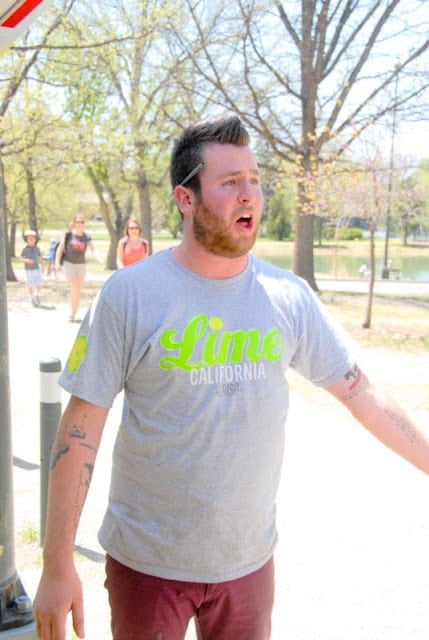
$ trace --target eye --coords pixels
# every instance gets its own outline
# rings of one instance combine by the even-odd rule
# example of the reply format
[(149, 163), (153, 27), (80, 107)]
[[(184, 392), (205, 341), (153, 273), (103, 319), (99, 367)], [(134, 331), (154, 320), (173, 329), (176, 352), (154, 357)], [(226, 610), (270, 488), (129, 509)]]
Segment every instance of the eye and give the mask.
[(232, 178), (229, 178), (223, 181), (225, 182), (221, 183), (225, 186), (230, 186), (234, 185), (236, 181)]

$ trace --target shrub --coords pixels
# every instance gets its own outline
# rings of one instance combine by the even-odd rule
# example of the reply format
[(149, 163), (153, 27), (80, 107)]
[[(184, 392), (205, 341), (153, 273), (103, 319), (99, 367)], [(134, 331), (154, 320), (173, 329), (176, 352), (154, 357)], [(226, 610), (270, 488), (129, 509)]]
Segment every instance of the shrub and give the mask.
[(363, 233), (361, 229), (354, 227), (347, 228), (343, 227), (338, 230), (337, 236), (339, 240), (362, 240), (363, 236)]

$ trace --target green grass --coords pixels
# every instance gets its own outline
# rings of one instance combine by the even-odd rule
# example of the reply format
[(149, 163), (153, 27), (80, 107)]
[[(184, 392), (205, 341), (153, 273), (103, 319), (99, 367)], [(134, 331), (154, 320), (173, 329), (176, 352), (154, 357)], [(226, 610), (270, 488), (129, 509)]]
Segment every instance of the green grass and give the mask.
[(26, 544), (31, 544), (38, 543), (40, 534), (39, 529), (34, 523), (27, 523), (23, 530), (18, 532), (18, 539), (21, 543)]

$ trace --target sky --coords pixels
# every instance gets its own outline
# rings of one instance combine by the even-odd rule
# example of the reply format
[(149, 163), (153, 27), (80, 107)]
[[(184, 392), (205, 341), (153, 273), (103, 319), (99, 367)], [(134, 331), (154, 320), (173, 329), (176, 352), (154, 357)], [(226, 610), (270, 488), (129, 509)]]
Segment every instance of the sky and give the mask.
[(398, 126), (398, 130), (396, 134), (394, 143), (395, 149), (395, 153), (408, 157), (415, 157), (419, 160), (425, 158), (429, 158), (429, 120), (416, 123), (403, 123)]

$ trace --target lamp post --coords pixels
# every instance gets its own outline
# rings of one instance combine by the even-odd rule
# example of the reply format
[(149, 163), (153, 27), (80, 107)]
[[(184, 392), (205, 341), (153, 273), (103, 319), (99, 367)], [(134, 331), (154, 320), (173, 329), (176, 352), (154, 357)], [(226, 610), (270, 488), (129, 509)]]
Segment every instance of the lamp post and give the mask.
[(394, 154), (394, 148), (396, 128), (397, 103), (398, 85), (398, 77), (399, 65), (395, 66), (396, 75), (395, 80), (394, 99), (392, 125), (391, 146), (390, 153), (388, 182), (387, 201), (387, 206), (385, 224), (385, 235), (384, 258), (384, 265), (382, 271), (382, 279), (389, 279), (390, 275), (389, 262), (388, 258), (389, 246), (391, 215), (391, 199), (393, 180)]
[[(0, 639), (13, 638), (17, 640), (35, 640), (37, 636), (33, 613), (32, 603), (23, 586), (15, 566), (14, 514), (13, 493), (13, 469), (11, 415), (9, 381), (8, 316), (7, 309), (6, 245), (7, 241), (6, 207), (2, 157), (3, 141), (0, 139), (0, 488)], [(22, 0), (18, 3), (14, 0), (2, 0), (0, 10), (0, 51), (6, 48), (29, 27), (30, 24), (53, 0)]]
[(10, 637), (14, 634), (20, 638), (35, 638), (35, 627), (33, 621), (32, 603), (24, 589), (15, 567), (13, 492), (12, 444), (9, 382), (8, 327), (6, 292), (6, 219), (2, 151), (3, 144), (0, 139), (0, 484), (1, 488), (0, 497), (0, 638)]

